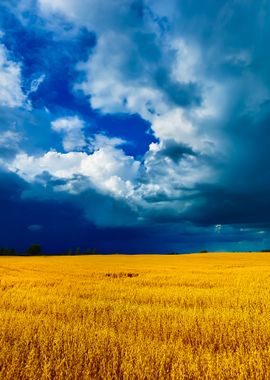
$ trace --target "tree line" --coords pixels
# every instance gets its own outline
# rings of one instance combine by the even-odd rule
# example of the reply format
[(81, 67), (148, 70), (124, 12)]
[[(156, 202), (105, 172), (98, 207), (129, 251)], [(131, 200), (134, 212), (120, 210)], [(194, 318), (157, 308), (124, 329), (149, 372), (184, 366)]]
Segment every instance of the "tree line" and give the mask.
[[(27, 255), (31, 256), (38, 255), (42, 255), (42, 246), (39, 244), (31, 244), (27, 249), (25, 252), (18, 252), (13, 248), (0, 247), (0, 256), (23, 255)], [(69, 248), (68, 252), (64, 252), (61, 254), (76, 255), (84, 255), (97, 254), (96, 249), (91, 249), (81, 250), (80, 247), (75, 248), (77, 249)]]

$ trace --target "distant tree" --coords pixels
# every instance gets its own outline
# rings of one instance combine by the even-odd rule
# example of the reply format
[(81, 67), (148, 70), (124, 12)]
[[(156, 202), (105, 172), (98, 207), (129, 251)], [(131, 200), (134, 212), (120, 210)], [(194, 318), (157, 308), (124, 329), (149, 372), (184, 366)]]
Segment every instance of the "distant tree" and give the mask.
[(72, 255), (73, 253), (73, 252), (72, 248), (69, 248), (68, 253), (68, 255)]
[(208, 253), (208, 251), (206, 250), (202, 250), (198, 253)]
[(29, 246), (27, 250), (27, 253), (30, 255), (37, 255), (41, 254), (41, 245), (37, 244), (33, 244)]
[(75, 251), (76, 255), (79, 255), (81, 253), (80, 248), (81, 247), (77, 247), (76, 249), (76, 253)]

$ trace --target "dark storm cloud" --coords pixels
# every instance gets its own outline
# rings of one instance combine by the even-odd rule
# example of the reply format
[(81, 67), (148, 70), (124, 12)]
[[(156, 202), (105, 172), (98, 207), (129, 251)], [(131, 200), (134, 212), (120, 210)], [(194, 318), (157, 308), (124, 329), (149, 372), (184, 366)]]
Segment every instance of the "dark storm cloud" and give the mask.
[[(74, 250), (78, 245), (83, 249), (97, 249), (101, 251), (113, 252), (120, 249), (124, 252), (126, 244), (120, 241), (143, 239), (145, 235), (144, 231), (134, 227), (117, 227), (117, 221), (110, 224), (115, 226), (110, 228), (101, 227), (97, 228), (87, 217), (86, 208), (89, 217), (93, 220), (98, 217), (100, 224), (107, 213), (114, 219), (121, 218), (121, 209), (125, 207), (117, 204), (113, 199), (110, 204), (107, 198), (99, 199), (101, 195), (90, 193), (84, 194), (82, 198), (78, 199), (74, 196), (50, 196), (48, 191), (43, 190), (35, 185), (35, 189), (16, 175), (8, 172), (0, 171), (0, 207), (1, 211), (0, 226), (0, 245), (14, 247), (18, 250), (23, 251), (32, 243), (38, 243), (42, 244), (44, 252), (67, 252), (71, 246)], [(32, 192), (31, 198), (28, 193)]]
[[(34, 189), (14, 174), (1, 171), (0, 176), (0, 206), (1, 210), (0, 227), (0, 238), (1, 246), (14, 247), (20, 252), (24, 252), (31, 243), (41, 244), (44, 253), (67, 253), (71, 248), (74, 253), (78, 246), (81, 250), (94, 249), (102, 253), (155, 253), (169, 252), (171, 245), (171, 233), (166, 226), (157, 227), (145, 226), (123, 226), (123, 220), (119, 227), (116, 222), (114, 227), (98, 227), (85, 218), (85, 210), (80, 198), (66, 196), (62, 197), (55, 195), (55, 199), (50, 198), (47, 192), (41, 195), (42, 189), (37, 197), (27, 197), (28, 192)], [(96, 214), (102, 217), (101, 204), (103, 203), (104, 211), (103, 217), (107, 212), (110, 218), (121, 218), (117, 204), (108, 207), (108, 199), (103, 198), (103, 202), (99, 199), (89, 193), (83, 196), (89, 213)], [(175, 242), (176, 246), (182, 240), (188, 240), (191, 234), (187, 232), (181, 234)], [(38, 189), (35, 190), (37, 196)]]
[(204, 52), (204, 60), (203, 65), (206, 74), (222, 83), (230, 82), (227, 110), (221, 119), (216, 123), (215, 128), (221, 130), (224, 135), (224, 152), (221, 148), (215, 185), (199, 185), (194, 193), (193, 205), (188, 214), (179, 216), (190, 220), (208, 225), (219, 223), (224, 224), (246, 224), (255, 225), (259, 223), (269, 229), (269, 215), (270, 199), (269, 195), (270, 175), (269, 169), (270, 155), (269, 145), (270, 141), (270, 109), (269, 105), (270, 91), (270, 52), (267, 48), (270, 34), (270, 30), (268, 21), (270, 16), (270, 4), (265, 1), (231, 1), (221, 2), (212, 0), (204, 2), (188, 1), (173, 1), (174, 14), (168, 14), (169, 20), (175, 30), (198, 41), (201, 45)]
[[(55, 244), (59, 248), (61, 246), (59, 239), (64, 238), (65, 231), (72, 231), (74, 221), (80, 224), (80, 213), (72, 205), (59, 201), (42, 201), (30, 199), (26, 200), (21, 198), (23, 192), (28, 190), (29, 185), (16, 175), (1, 171), (0, 176), (0, 206), (1, 210), (0, 229), (0, 237), (1, 245), (6, 246), (14, 247), (19, 250), (25, 250), (27, 246), (33, 243), (42, 243), (45, 249), (51, 247)], [(45, 227), (35, 233), (33, 237), (33, 231), (27, 227), (35, 225), (41, 225)], [(45, 238), (49, 238), (47, 242)]]
[(259, 225), (268, 229), (270, 226), (269, 220), (270, 198), (269, 188), (270, 184), (270, 174), (269, 170), (270, 154), (269, 146), (270, 142), (269, 132), (270, 122), (270, 112), (265, 113), (260, 110), (259, 114), (253, 115), (248, 114), (236, 120), (231, 131), (232, 147), (230, 154), (223, 166), (220, 172), (219, 185), (198, 186), (197, 191), (198, 199), (194, 198), (194, 207), (191, 212), (187, 217), (194, 221), (209, 225), (218, 223), (225, 224), (245, 224), (253, 226)]
[(256, 227), (258, 226), (268, 228), (270, 227), (269, 216), (270, 198), (269, 193), (266, 189), (259, 189), (255, 192), (243, 191), (238, 190), (236, 187), (232, 188), (203, 186), (198, 193), (198, 198), (194, 197), (193, 199), (194, 203), (192, 210), (185, 215), (183, 217), (202, 225), (214, 225), (218, 224), (227, 225), (244, 225), (244, 224)]
[[(174, 105), (185, 107), (194, 106), (200, 106), (202, 99), (201, 89), (199, 84), (191, 82), (189, 83), (180, 83), (172, 78), (169, 74), (169, 70), (171, 63), (173, 63), (175, 59), (175, 52), (172, 48), (167, 50), (165, 55), (161, 46), (160, 45), (160, 39), (156, 33), (147, 31), (145, 25), (140, 19), (141, 25), (137, 22), (135, 32), (130, 33), (129, 40), (130, 45), (125, 52), (125, 56), (122, 61), (121, 68), (122, 75), (129, 81), (131, 80), (135, 81), (144, 77), (146, 82), (150, 81), (152, 85), (164, 93), (170, 103)], [(145, 11), (144, 16), (145, 17), (150, 14)], [(137, 30), (140, 26), (146, 30)], [(157, 27), (161, 28), (159, 23)]]
[(191, 83), (180, 83), (175, 81), (168, 77), (168, 73), (167, 72), (168, 68), (162, 67), (157, 70), (155, 77), (156, 83), (159, 89), (161, 89), (166, 95), (169, 101), (173, 104), (177, 106), (185, 107), (194, 106), (199, 106), (202, 101), (202, 97), (201, 90), (199, 84), (190, 82)]
[(196, 155), (196, 154), (192, 149), (192, 148), (184, 144), (175, 142), (174, 140), (169, 140), (165, 141), (164, 146), (160, 153), (162, 155), (169, 158), (174, 161), (177, 162), (184, 156), (182, 155)]

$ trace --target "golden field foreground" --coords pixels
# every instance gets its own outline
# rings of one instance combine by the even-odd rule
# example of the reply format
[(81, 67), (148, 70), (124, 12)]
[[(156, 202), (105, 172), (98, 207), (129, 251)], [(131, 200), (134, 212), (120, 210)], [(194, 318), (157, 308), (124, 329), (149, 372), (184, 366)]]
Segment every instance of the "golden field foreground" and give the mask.
[(270, 253), (265, 253), (216, 254), (124, 256), (120, 255), (105, 256), (17, 257), (0, 257), (0, 378), (5, 380), (44, 379), (129, 379), (270, 379)]

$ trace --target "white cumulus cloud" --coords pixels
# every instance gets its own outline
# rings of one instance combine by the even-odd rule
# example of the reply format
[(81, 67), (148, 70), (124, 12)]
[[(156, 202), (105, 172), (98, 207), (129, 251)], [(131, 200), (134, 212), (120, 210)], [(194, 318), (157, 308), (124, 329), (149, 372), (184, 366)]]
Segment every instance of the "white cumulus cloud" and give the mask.
[(122, 150), (112, 146), (104, 146), (91, 154), (83, 152), (75, 152), (61, 153), (54, 151), (50, 151), (39, 157), (29, 155), (25, 153), (19, 153), (12, 162), (8, 164), (8, 169), (16, 173), (29, 182), (35, 181), (37, 176), (47, 173), (56, 178), (67, 180), (70, 184), (63, 187), (58, 187), (58, 190), (65, 190), (75, 192), (81, 187), (76, 188), (76, 181), (74, 182), (74, 178), (81, 176), (89, 180), (88, 186), (115, 196), (128, 197), (132, 191), (133, 187), (132, 183), (138, 175), (140, 163), (130, 156), (126, 156)]

